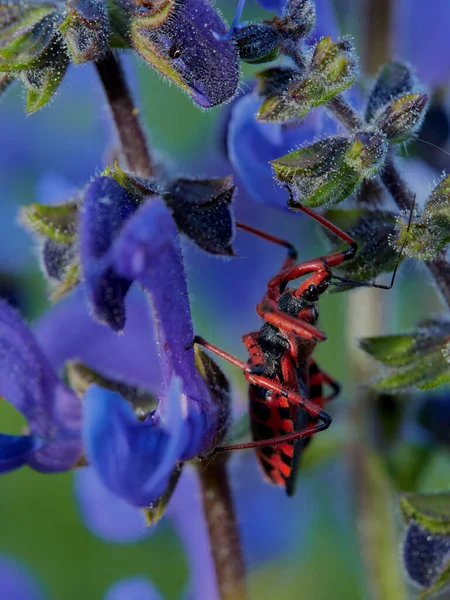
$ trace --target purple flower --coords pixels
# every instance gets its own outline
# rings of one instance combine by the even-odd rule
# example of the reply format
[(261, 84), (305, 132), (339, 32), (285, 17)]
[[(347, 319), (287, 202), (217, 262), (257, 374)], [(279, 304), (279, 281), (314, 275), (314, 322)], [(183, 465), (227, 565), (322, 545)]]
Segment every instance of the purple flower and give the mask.
[(14, 560), (4, 556), (0, 556), (0, 590), (2, 598), (9, 600), (44, 600), (44, 595), (37, 584), (25, 568)]
[(160, 199), (150, 198), (139, 207), (127, 191), (110, 178), (100, 177), (91, 183), (86, 193), (80, 227), (81, 258), (89, 297), (96, 314), (115, 328), (123, 326), (125, 319), (125, 296), (133, 281), (138, 281), (150, 295), (153, 304), (161, 362), (162, 393), (157, 410), (149, 415), (144, 422), (138, 421), (131, 407), (119, 394), (91, 385), (85, 396), (84, 439), (88, 458), (103, 483), (111, 490), (132, 504), (143, 506), (153, 503), (165, 492), (178, 463), (194, 457), (209, 448), (216, 432), (218, 412), (196, 367), (192, 345), (193, 331), (183, 265), (177, 230), (169, 210)]
[(108, 590), (103, 600), (161, 600), (161, 596), (147, 579), (143, 577), (136, 577), (124, 580), (123, 580), (116, 583)]
[(29, 424), (29, 433), (25, 435), (0, 435), (0, 472), (6, 472), (27, 464), (38, 471), (47, 472), (55, 472), (69, 469), (74, 466), (81, 454), (81, 405), (77, 397), (59, 380), (27, 327), (18, 314), (4, 302), (0, 302), (0, 394), (25, 416)]
[(239, 69), (236, 49), (232, 41), (224, 37), (226, 26), (222, 18), (207, 0), (181, 0), (174, 3), (169, 15), (156, 28), (152, 23), (154, 9), (148, 9), (148, 17), (143, 4), (131, 21), (131, 37), (134, 48), (143, 58), (190, 95), (196, 103), (203, 107), (210, 107), (230, 100), (236, 92), (239, 76)]

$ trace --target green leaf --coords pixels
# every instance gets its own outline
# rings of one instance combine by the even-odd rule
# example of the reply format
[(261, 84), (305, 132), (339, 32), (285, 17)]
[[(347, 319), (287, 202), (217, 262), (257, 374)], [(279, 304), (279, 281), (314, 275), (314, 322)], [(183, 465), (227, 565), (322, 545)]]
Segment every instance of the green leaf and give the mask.
[(450, 375), (450, 366), (444, 358), (439, 350), (433, 353), (428, 353), (422, 357), (419, 355), (411, 365), (398, 371), (391, 375), (376, 382), (373, 387), (380, 392), (388, 392), (393, 393), (404, 389), (414, 385), (422, 389), (430, 389), (449, 379)]
[(35, 203), (28, 207), (24, 207), (21, 212), (21, 218), (23, 223), (31, 229), (59, 243), (71, 243), (75, 240), (78, 217), (78, 204), (75, 200), (64, 204), (49, 206)]
[(422, 389), (430, 389), (450, 381), (449, 343), (450, 323), (446, 321), (429, 320), (421, 324), (416, 332), (406, 335), (385, 336), (361, 339), (361, 347), (379, 361), (391, 367), (392, 373), (374, 383), (374, 387), (379, 391), (392, 392), (400, 391), (413, 385)]
[(382, 336), (362, 339), (360, 342), (361, 348), (376, 359), (390, 366), (400, 366), (407, 365), (414, 361), (416, 348), (415, 335), (394, 335), (392, 336)]
[(450, 534), (450, 492), (439, 492), (435, 493), (408, 493), (401, 496), (399, 501), (402, 512), (406, 521), (416, 521), (424, 528), (434, 534), (446, 535)]

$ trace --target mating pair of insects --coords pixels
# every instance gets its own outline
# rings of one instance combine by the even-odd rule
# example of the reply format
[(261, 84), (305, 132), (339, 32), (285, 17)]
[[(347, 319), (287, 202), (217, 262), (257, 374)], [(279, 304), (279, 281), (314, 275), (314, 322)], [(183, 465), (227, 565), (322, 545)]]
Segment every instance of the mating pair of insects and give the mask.
[[(300, 456), (313, 435), (328, 428), (333, 420), (322, 408), (339, 393), (340, 386), (320, 368), (312, 356), (317, 343), (327, 338), (317, 327), (319, 297), (332, 285), (366, 286), (389, 289), (393, 286), (403, 247), (400, 250), (390, 285), (380, 285), (349, 280), (333, 275), (332, 269), (353, 258), (359, 248), (355, 240), (326, 219), (308, 208), (296, 203), (289, 189), (291, 207), (308, 215), (349, 245), (347, 249), (298, 263), (296, 250), (289, 242), (244, 224), (237, 223), (238, 228), (288, 249), (288, 255), (280, 270), (268, 283), (266, 294), (255, 309), (265, 322), (259, 331), (243, 335), (243, 341), (250, 355), (246, 363), (199, 337), (193, 341), (241, 369), (250, 385), (249, 400), (252, 442), (215, 448), (213, 453), (254, 448), (266, 478), (271, 482), (285, 487), (288, 495), (293, 495)], [(290, 282), (306, 276), (298, 287), (286, 287)], [(330, 388), (328, 395), (324, 395), (324, 385)], [(408, 226), (409, 231), (413, 211), (411, 211)]]

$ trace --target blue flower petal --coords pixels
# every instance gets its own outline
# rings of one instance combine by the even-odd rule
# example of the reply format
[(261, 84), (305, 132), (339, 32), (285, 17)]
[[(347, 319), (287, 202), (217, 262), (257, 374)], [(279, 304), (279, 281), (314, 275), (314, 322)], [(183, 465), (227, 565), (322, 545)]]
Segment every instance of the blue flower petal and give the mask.
[(35, 325), (35, 334), (41, 348), (55, 370), (60, 369), (66, 361), (76, 358), (91, 368), (112, 379), (141, 387), (155, 393), (159, 392), (161, 384), (161, 373), (150, 306), (147, 296), (137, 287), (131, 289), (126, 299), (127, 318), (124, 330), (119, 334), (93, 320), (90, 316), (84, 287), (80, 286), (77, 290), (47, 311)]
[(394, 14), (391, 33), (392, 45), (398, 58), (409, 61), (414, 66), (421, 81), (433, 87), (446, 85), (450, 77), (450, 3), (446, 0), (435, 0), (432, 4), (419, 0), (395, 0), (394, 5)]
[(0, 303), (0, 394), (25, 416), (29, 424), (31, 433), (40, 439), (38, 450), (29, 456), (29, 464), (39, 471), (57, 471), (71, 468), (81, 455), (81, 405), (78, 398), (58, 380), (29, 330), (16, 311), (3, 302)]
[(154, 532), (155, 528), (146, 526), (143, 512), (110, 491), (101, 481), (92, 466), (76, 470), (74, 481), (75, 485), (75, 493), (84, 523), (93, 534), (109, 542), (120, 543), (132, 543), (140, 540)]
[(2, 556), (0, 559), (0, 585), (1, 597), (7, 600), (44, 600), (44, 595), (41, 591), (29, 572), (25, 567), (9, 557)]
[(125, 322), (125, 315), (124, 298), (131, 284), (129, 280), (120, 277), (111, 269), (106, 256), (110, 248), (126, 221), (138, 209), (138, 202), (120, 185), (113, 178), (102, 176), (93, 180), (86, 190), (80, 222), (81, 262), (89, 296), (96, 316), (116, 330), (123, 329)]
[(30, 453), (34, 450), (35, 444), (34, 436), (17, 436), (0, 434), (0, 472), (3, 473), (13, 470), (27, 463)]
[(184, 390), (190, 401), (195, 403), (204, 419), (204, 443), (206, 447), (214, 435), (217, 417), (204, 382), (195, 366), (194, 351), (192, 347), (193, 331), (186, 281), (178, 234), (170, 212), (162, 201), (151, 199), (127, 223), (113, 249), (115, 268), (120, 275), (131, 280), (137, 280), (150, 294), (153, 302), (163, 371), (164, 383), (167, 388), (173, 373), (182, 378)]
[[(185, 404), (181, 392), (181, 381), (175, 377), (168, 392), (168, 413), (162, 416), (157, 414), (144, 422), (138, 421), (131, 406), (118, 394), (94, 385), (89, 388), (85, 395), (84, 402), (85, 410), (84, 431), (85, 445), (88, 458), (101, 480), (109, 489), (136, 506), (147, 506), (158, 499), (167, 488), (173, 472), (191, 442), (192, 433)], [(170, 414), (170, 422), (164, 418)]]
[(269, 205), (287, 208), (287, 192), (275, 183), (272, 170), (269, 161), (281, 156), (303, 143), (314, 139), (320, 132), (321, 123), (320, 114), (316, 111), (307, 116), (299, 125), (284, 125), (258, 122), (255, 117), (261, 101), (255, 94), (247, 94), (236, 101), (233, 107), (228, 132), (228, 147), (229, 157), (238, 175), (247, 190), (254, 200)]
[(162, 600), (161, 596), (149, 581), (143, 577), (136, 577), (124, 580), (123, 580), (116, 583), (109, 589), (104, 598), (104, 600)]

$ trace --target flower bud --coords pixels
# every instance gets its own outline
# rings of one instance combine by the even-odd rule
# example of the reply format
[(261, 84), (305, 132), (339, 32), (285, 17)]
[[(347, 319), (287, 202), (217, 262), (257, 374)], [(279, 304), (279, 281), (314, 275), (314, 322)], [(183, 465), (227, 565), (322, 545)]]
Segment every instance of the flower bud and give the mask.
[(374, 122), (387, 137), (390, 142), (402, 142), (411, 137), (420, 128), (425, 114), (428, 101), (428, 95), (421, 93), (402, 95), (394, 99), (374, 118)]
[(225, 36), (227, 29), (225, 23), (207, 0), (169, 0), (156, 5), (140, 3), (134, 9), (130, 3), (130, 35), (132, 44), (136, 51), (150, 64), (191, 96), (196, 103), (204, 107), (211, 107), (229, 100), (236, 92), (239, 76), (237, 51), (233, 41)]
[(320, 206), (327, 203), (336, 203), (340, 202), (353, 193), (362, 182), (364, 178), (374, 176), (382, 167), (386, 156), (387, 146), (383, 136), (370, 131), (360, 131), (350, 138), (342, 137), (332, 137), (298, 149), (282, 157), (271, 162), (278, 180), (292, 185), (299, 202), (310, 207)]
[(278, 23), (279, 29), (284, 32), (284, 35), (294, 41), (297, 41), (309, 35), (314, 29), (316, 21), (316, 13), (315, 2), (312, 0), (287, 0), (283, 12), (283, 18), (279, 20), (275, 19)]
[(365, 118), (368, 123), (372, 122), (376, 114), (394, 98), (411, 93), (418, 86), (409, 66), (398, 62), (390, 62), (383, 66), (378, 75), (370, 94), (366, 110)]
[(278, 45), (278, 36), (273, 27), (268, 24), (262, 23), (252, 23), (238, 28), (234, 33), (233, 38), (237, 45), (239, 57), (244, 61), (251, 64), (257, 64), (271, 61), (277, 58), (279, 52)]

